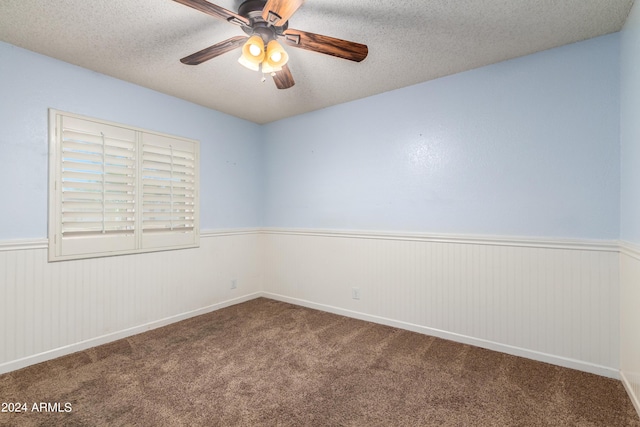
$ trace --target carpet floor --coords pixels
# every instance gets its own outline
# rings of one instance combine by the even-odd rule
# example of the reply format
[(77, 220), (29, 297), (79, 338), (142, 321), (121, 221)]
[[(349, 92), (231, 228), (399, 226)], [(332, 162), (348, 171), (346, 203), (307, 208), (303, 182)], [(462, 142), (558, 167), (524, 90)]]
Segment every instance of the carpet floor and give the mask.
[(25, 411), (18, 413), (0, 412), (0, 425), (26, 426), (408, 426), (640, 426), (640, 421), (620, 381), (415, 333), (261, 298), (26, 368), (0, 376), (0, 398), (4, 409), (15, 409), (18, 402)]

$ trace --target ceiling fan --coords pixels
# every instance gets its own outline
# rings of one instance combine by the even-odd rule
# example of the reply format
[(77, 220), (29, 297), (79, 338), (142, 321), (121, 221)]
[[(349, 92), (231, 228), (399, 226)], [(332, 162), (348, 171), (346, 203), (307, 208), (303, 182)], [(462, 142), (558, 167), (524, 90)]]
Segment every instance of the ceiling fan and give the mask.
[(304, 2), (304, 0), (246, 0), (239, 6), (238, 14), (204, 0), (173, 0), (192, 8), (241, 27), (247, 36), (236, 36), (208, 47), (181, 59), (182, 64), (197, 65), (230, 51), (242, 47), (242, 55), (238, 61), (246, 67), (272, 76), (278, 89), (287, 89), (295, 84), (287, 63), (289, 57), (277, 40), (282, 39), (286, 45), (317, 52), (357, 62), (364, 60), (368, 54), (368, 47), (362, 44), (294, 29), (288, 28), (288, 22), (290, 18)]

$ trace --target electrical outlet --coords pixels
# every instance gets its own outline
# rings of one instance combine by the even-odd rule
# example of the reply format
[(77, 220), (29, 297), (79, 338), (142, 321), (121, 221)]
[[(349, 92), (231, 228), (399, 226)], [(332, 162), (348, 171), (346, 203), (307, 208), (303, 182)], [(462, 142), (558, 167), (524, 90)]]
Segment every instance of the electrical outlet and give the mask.
[(232, 279), (231, 282), (231, 289), (236, 289), (237, 287), (237, 279)]
[(360, 289), (355, 287), (353, 287), (352, 290), (352, 299), (359, 300), (360, 298)]

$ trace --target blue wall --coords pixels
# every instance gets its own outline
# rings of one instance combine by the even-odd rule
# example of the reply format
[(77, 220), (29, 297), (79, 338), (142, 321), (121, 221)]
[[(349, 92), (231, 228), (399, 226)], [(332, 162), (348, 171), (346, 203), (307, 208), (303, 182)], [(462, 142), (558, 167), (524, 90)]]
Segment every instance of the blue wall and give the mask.
[(261, 206), (262, 151), (260, 141), (260, 126), (181, 100), (0, 42), (0, 113), (2, 128), (0, 135), (0, 180), (8, 180), (13, 184), (0, 186), (0, 240), (47, 237), (48, 163), (48, 107), (199, 140), (201, 144), (201, 229), (248, 227), (260, 226)]
[[(380, 230), (607, 239), (617, 239), (620, 234), (620, 34), (613, 34), (485, 67), (261, 126), (3, 43), (0, 48), (0, 112), (4, 129), (0, 135), (0, 179), (10, 179), (15, 185), (0, 187), (0, 240), (46, 237), (47, 211), (47, 111), (49, 107), (201, 140), (201, 229), (261, 226)], [(623, 174), (640, 169), (640, 152), (635, 156), (628, 146), (629, 160), (623, 151)], [(640, 222), (622, 227), (629, 240), (640, 241)], [(640, 213), (640, 197), (623, 196), (623, 207), (633, 204), (633, 219)], [(623, 179), (623, 193), (636, 194), (638, 178)]]
[(459, 233), (606, 239), (618, 239), (619, 229), (619, 33), (523, 57), (266, 125), (265, 172), (266, 200), (264, 218), (265, 226), (315, 228), (399, 230), (442, 233)]
[(622, 31), (621, 44), (621, 229), (620, 238), (640, 246), (640, 6), (636, 3), (629, 16)]

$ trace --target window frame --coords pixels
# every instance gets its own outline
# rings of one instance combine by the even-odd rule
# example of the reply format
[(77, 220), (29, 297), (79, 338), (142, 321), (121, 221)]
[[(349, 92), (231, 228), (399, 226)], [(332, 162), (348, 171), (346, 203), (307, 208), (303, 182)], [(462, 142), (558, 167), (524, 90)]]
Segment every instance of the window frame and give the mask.
[[(199, 247), (200, 230), (199, 223), (199, 141), (58, 110), (51, 108), (49, 112), (49, 153), (48, 262), (191, 248)], [(162, 202), (162, 193), (170, 193), (170, 202)], [(112, 154), (108, 163), (107, 150), (124, 152)], [(151, 147), (156, 153), (146, 154), (145, 147)], [(79, 224), (76, 229), (65, 225), (69, 223)], [(80, 144), (70, 136), (80, 135)], [(113, 186), (110, 181), (127, 181)], [(123, 143), (115, 135), (125, 135)], [(148, 225), (153, 222), (160, 225), (154, 228)], [(91, 224), (89, 218), (100, 218)], [(108, 229), (105, 224), (112, 220)], [(71, 129), (69, 123), (78, 128)], [(81, 146), (78, 150), (71, 145)]]

